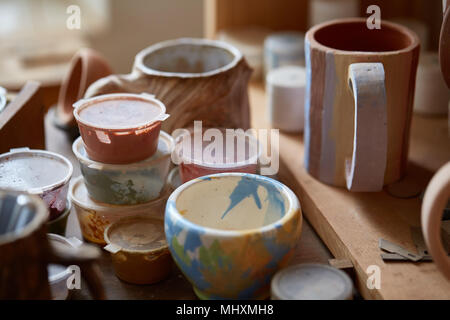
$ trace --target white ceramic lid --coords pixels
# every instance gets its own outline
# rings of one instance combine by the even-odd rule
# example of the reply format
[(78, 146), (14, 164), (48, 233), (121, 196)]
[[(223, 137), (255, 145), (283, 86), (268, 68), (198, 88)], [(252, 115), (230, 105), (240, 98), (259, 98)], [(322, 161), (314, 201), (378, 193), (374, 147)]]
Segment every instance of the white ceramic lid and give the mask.
[(122, 250), (129, 251), (147, 252), (157, 250), (168, 247), (165, 236), (164, 227), (164, 223), (162, 219), (142, 217), (132, 217), (130, 218), (122, 219), (114, 223), (105, 230), (105, 240), (108, 244), (105, 248), (106, 250), (114, 253)]
[(271, 285), (271, 293), (272, 299), (281, 300), (347, 300), (352, 299), (353, 287), (352, 282), (348, 275), (342, 271), (328, 265), (316, 264), (300, 264), (283, 269), (276, 274), (272, 280)]

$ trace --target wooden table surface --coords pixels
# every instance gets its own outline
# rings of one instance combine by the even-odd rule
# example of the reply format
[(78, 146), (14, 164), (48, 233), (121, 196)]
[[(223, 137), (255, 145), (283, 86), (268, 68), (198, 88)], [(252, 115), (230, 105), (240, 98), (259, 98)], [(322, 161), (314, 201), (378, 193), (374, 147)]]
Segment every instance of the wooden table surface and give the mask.
[[(197, 299), (191, 286), (175, 265), (169, 278), (157, 284), (151, 285), (136, 285), (128, 284), (120, 280), (115, 275), (111, 263), (109, 253), (103, 251), (99, 264), (103, 279), (103, 283), (105, 288), (108, 299)], [(301, 238), (295, 254), (290, 264), (317, 262), (326, 264), (332, 256), (324, 244), (317, 235), (306, 220), (304, 220), (303, 228)], [(65, 156), (71, 161), (74, 166), (74, 171), (73, 178), (80, 175), (79, 165), (71, 149), (71, 144), (62, 131), (60, 131), (52, 125), (51, 112), (45, 118), (46, 144), (47, 149), (61, 154)], [(72, 207), (72, 211), (69, 216), (66, 236), (74, 236), (82, 240), (81, 233), (74, 209)], [(85, 285), (79, 290), (74, 290), (71, 299), (89, 299), (90, 295)], [(256, 105), (252, 109), (259, 120), (262, 106)]]

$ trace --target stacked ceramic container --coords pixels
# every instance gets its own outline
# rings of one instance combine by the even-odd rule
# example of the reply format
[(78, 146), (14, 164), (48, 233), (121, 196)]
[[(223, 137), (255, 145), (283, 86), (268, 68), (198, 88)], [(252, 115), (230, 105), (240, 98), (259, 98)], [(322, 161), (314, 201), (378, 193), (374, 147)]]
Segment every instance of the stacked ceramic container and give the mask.
[(105, 244), (104, 231), (110, 224), (124, 217), (143, 215), (163, 218), (165, 204), (170, 192), (166, 182), (171, 163), (171, 155), (174, 145), (172, 136), (160, 130), (161, 124), (168, 116), (162, 102), (147, 94), (109, 94), (81, 100), (74, 104), (74, 116), (77, 121), (81, 136), (73, 144), (72, 149), (78, 159), (82, 175), (73, 181), (69, 193), (76, 210), (83, 236), (86, 240), (100, 244)]

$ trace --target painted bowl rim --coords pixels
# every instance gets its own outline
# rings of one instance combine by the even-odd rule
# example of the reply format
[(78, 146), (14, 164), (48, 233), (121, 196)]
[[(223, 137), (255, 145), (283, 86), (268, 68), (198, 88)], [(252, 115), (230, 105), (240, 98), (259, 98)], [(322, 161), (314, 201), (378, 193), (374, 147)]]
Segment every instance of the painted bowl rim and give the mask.
[[(273, 231), (282, 226), (294, 217), (298, 210), (301, 218), (301, 206), (297, 197), (293, 191), (281, 182), (265, 176), (253, 174), (232, 172), (234, 173), (225, 173), (213, 174), (193, 179), (183, 184), (174, 191), (173, 191), (167, 201), (166, 210), (166, 216), (168, 211), (175, 215), (176, 219), (180, 221), (190, 228), (208, 235), (215, 235), (223, 237), (228, 237), (245, 236), (251, 234), (264, 233)], [(181, 192), (190, 187), (191, 185), (204, 182), (211, 178), (232, 177), (242, 177), (244, 176), (255, 180), (264, 180), (273, 184), (286, 196), (290, 204), (289, 209), (282, 218), (262, 227), (248, 229), (234, 230), (226, 230), (203, 226), (193, 222), (185, 218), (181, 215), (176, 207), (176, 201)], [(165, 217), (165, 222), (167, 225), (167, 221)]]
[(167, 133), (161, 130), (160, 131), (160, 135), (158, 138), (158, 142), (161, 137), (167, 142), (168, 147), (168, 151), (159, 157), (152, 159), (156, 153), (148, 158), (138, 162), (126, 164), (114, 164), (104, 163), (93, 160), (89, 158), (86, 151), (86, 155), (81, 154), (77, 149), (82, 148), (78, 146), (83, 143), (82, 137), (80, 136), (73, 142), (72, 146), (72, 150), (79, 162), (90, 167), (91, 168), (99, 170), (124, 171), (130, 171), (134, 169), (138, 169), (151, 167), (155, 166), (160, 162), (167, 160), (171, 155), (174, 149), (175, 145), (173, 138)]

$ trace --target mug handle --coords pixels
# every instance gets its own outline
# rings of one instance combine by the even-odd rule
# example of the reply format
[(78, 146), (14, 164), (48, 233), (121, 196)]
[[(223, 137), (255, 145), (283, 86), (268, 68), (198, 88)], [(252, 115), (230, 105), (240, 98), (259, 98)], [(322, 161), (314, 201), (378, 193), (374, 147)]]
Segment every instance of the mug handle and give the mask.
[(450, 281), (450, 259), (442, 243), (441, 236), (441, 221), (444, 209), (450, 197), (450, 162), (447, 162), (432, 178), (425, 192), (422, 204), (421, 217), (422, 230), (425, 242), (430, 253), (437, 267), (446, 278)]
[(111, 75), (100, 79), (91, 84), (87, 89), (83, 98), (87, 99), (96, 96), (105, 94), (118, 93), (134, 93), (135, 82), (140, 80), (142, 74), (134, 70), (131, 74), (115, 75)]
[(382, 63), (354, 63), (349, 66), (348, 73), (348, 83), (354, 98), (354, 127), (353, 150), (351, 159), (346, 159), (346, 177), (347, 189), (351, 191), (368, 192), (379, 191), (383, 189), (387, 155), (387, 110), (384, 67)]
[(68, 266), (71, 265), (76, 265), (80, 267), (82, 277), (85, 279), (93, 299), (102, 300), (106, 298), (104, 289), (101, 280), (101, 276), (95, 261), (100, 257), (101, 253), (98, 248), (91, 245), (82, 244), (78, 247), (71, 250), (64, 249), (64, 251), (54, 247), (50, 247), (49, 258), (49, 263), (59, 264)]

